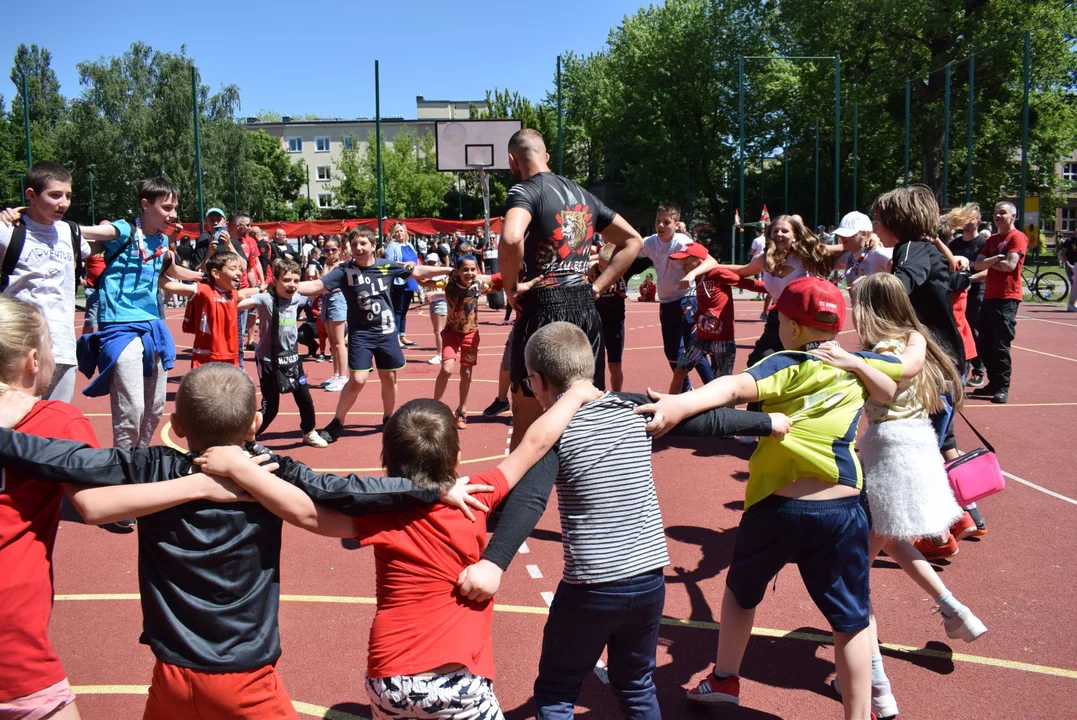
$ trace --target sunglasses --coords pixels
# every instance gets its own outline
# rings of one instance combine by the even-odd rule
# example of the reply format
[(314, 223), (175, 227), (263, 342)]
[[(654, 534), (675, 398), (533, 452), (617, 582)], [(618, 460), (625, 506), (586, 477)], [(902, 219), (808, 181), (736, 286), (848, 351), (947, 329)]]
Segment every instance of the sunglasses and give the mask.
[(534, 390), (532, 386), (531, 378), (536, 376), (541, 378), (542, 376), (540, 372), (534, 371), (526, 376), (522, 381), (522, 386), (530, 393), (534, 394)]
[(339, 248), (325, 248), (322, 252), (329, 254), (335, 254), (339, 252)]

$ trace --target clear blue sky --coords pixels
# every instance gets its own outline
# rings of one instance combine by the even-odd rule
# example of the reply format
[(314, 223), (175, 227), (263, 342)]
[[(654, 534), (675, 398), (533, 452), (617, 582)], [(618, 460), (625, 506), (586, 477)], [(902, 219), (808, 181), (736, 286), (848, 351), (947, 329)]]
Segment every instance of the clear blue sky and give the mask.
[(232, 2), (197, 0), (181, 3), (133, 2), (129, 0), (58, 0), (48, 3), (9, 3), (0, 40), (0, 91), (8, 108), (18, 89), (8, 80), (16, 46), (21, 42), (47, 47), (65, 97), (79, 96), (77, 62), (122, 54), (134, 40), (142, 40), (157, 50), (178, 52), (184, 44), (200, 69), (202, 82), (214, 90), (229, 82), (239, 86), (244, 116), (265, 107), (286, 114), (310, 113), (330, 117), (374, 116), (373, 60), (380, 60), (381, 114), (415, 117), (415, 95), (433, 99), (471, 100), (484, 98), (487, 89), (507, 87), (537, 101), (553, 88), (557, 54), (572, 50), (583, 55), (603, 48), (611, 28), (642, 6), (640, 0), (546, 0), (542, 2), (482, 2), (474, 0), (351, 2), (332, 0), (299, 3), (276, 0)]

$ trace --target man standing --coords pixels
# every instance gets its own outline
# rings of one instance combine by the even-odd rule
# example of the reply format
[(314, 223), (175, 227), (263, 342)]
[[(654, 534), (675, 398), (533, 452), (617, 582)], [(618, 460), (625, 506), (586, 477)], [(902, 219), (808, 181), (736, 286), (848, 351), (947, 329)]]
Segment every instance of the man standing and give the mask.
[(273, 261), (284, 259), (297, 263), (297, 256), (288, 243), (288, 239), (284, 228), (277, 228), (274, 233), (274, 238), (273, 242), (274, 248), (274, 254)]
[[(498, 250), (498, 260), (508, 301), (520, 311), (519, 321), (513, 327), (510, 376), (514, 394), (512, 450), (516, 448), (530, 424), (543, 412), (530, 387), (531, 380), (524, 362), (524, 351), (531, 334), (553, 321), (568, 321), (580, 327), (590, 339), (595, 360), (594, 382), (598, 388), (605, 388), (605, 366), (601, 332), (601, 320), (595, 307), (594, 299), (625, 273), (640, 251), (642, 238), (624, 219), (571, 180), (552, 173), (548, 166), (549, 157), (542, 136), (532, 128), (515, 132), (508, 144), (510, 170), (517, 182), (508, 193), (504, 227)], [(592, 239), (596, 231), (618, 248), (606, 270), (590, 285), (587, 278)], [(522, 298), (515, 297), (518, 280), (528, 281), (540, 276), (542, 280)]]
[(987, 240), (975, 264), (975, 271), (988, 270), (980, 314), (980, 350), (987, 372), (987, 385), (973, 391), (973, 395), (991, 397), (993, 403), (1003, 404), (1007, 402), (1011, 376), (1010, 345), (1015, 336), (1017, 310), (1022, 298), (1022, 285), (1021, 272), (1028, 245), (1028, 237), (1014, 226), (1018, 212), (1012, 203), (1003, 201), (995, 206), (993, 219), (997, 232)]
[(1059, 257), (1067, 275), (1070, 285), (1070, 295), (1066, 312), (1077, 312), (1077, 286), (1074, 282), (1075, 276), (1075, 268), (1077, 268), (1077, 236), (1070, 236), (1059, 245)]

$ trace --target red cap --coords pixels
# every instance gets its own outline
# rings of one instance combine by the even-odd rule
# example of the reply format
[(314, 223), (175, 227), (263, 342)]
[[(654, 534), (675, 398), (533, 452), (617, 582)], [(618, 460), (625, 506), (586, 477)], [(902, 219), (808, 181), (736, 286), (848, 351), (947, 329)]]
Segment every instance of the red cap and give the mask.
[[(846, 312), (846, 304), (842, 292), (833, 284), (824, 279), (812, 277), (802, 277), (789, 284), (783, 291), (776, 304), (776, 308), (780, 314), (806, 327), (828, 332), (840, 332), (843, 326)], [(825, 322), (818, 317), (823, 313), (828, 313), (837, 317), (833, 322)]]
[(673, 260), (679, 260), (688, 257), (695, 257), (701, 259), (706, 259), (709, 255), (708, 248), (702, 244), (693, 242), (686, 245), (681, 251), (669, 254), (669, 258)]

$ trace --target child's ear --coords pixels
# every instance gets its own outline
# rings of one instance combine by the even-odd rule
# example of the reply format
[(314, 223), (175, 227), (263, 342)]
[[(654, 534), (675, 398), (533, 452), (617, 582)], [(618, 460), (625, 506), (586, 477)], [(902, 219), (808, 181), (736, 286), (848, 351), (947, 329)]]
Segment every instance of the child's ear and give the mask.
[(186, 433), (181, 421), (180, 421), (177, 413), (173, 412), (170, 416), (170, 420), (172, 431), (178, 438), (183, 439), (186, 437)]
[(33, 188), (27, 188), (25, 192), (25, 198), (28, 204), (31, 204), (37, 200), (37, 194)]
[(143, 198), (140, 202), (141, 208), (144, 213), (149, 207), (151, 203), (150, 203), (148, 199)]
[(256, 411), (253, 418), (247, 434), (245, 438), (246, 442), (252, 442), (255, 440), (256, 430), (260, 427), (262, 420), (262, 414), (260, 411)]

